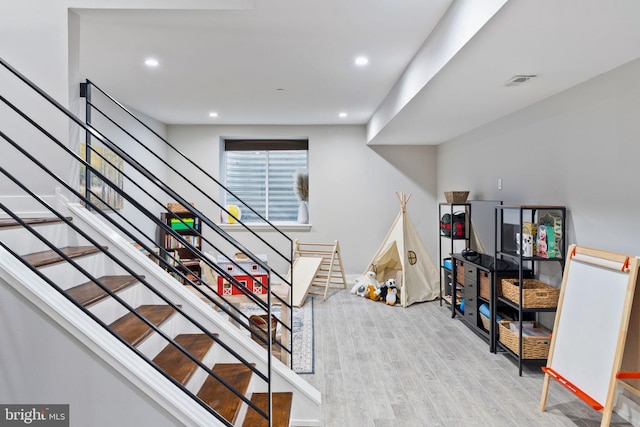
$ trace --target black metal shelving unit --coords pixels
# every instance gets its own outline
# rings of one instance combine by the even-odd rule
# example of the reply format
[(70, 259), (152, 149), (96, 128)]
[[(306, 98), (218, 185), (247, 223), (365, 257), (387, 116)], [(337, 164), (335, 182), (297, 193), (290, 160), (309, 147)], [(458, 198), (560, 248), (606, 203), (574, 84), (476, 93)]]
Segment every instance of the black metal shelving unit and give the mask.
[[(451, 256), (454, 253), (470, 247), (471, 225), (471, 203), (439, 203), (439, 221), (445, 214), (449, 214), (453, 223), (454, 214), (461, 212), (465, 212), (465, 226), (464, 237), (445, 236), (439, 225), (439, 237), (440, 293), (440, 306), (443, 300), (451, 306), (452, 310), (452, 317), (455, 317), (456, 312), (461, 313), (457, 301), (458, 292), (462, 293), (462, 289), (453, 289), (453, 286), (457, 286), (453, 276), (455, 272), (455, 263)], [(447, 259), (451, 263), (449, 269), (444, 265)], [(447, 297), (451, 297), (450, 301)]]
[[(538, 277), (540, 263), (559, 263), (561, 271), (564, 271), (566, 251), (566, 206), (536, 205), (500, 205), (495, 208), (496, 233), (495, 238), (495, 258), (514, 261), (518, 266), (518, 283), (524, 283), (524, 279), (528, 277)], [(522, 230), (524, 221), (536, 223), (543, 212), (555, 212), (560, 213), (561, 225), (561, 239), (557, 247), (558, 256), (551, 258), (536, 256), (523, 256), (524, 248), (522, 240)], [(519, 376), (522, 375), (523, 361), (543, 362), (547, 359), (523, 359), (522, 323), (525, 317), (531, 320), (537, 319), (538, 313), (547, 312), (555, 312), (557, 308), (527, 308), (508, 299), (497, 295), (497, 279), (494, 275), (494, 282), (492, 288), (492, 299), (498, 303), (491, 305), (492, 317), (495, 318), (499, 306), (511, 308), (513, 312), (517, 314), (519, 330), (518, 334), (519, 344), (519, 350), (517, 354), (498, 340), (497, 332), (492, 334), (494, 353), (499, 349), (518, 359)], [(516, 251), (515, 230), (520, 233), (519, 252)], [(516, 217), (514, 222), (505, 222), (505, 212), (511, 212), (512, 220)], [(523, 302), (522, 287), (521, 285), (519, 302)], [(512, 225), (512, 233), (508, 231), (506, 225)], [(509, 245), (513, 242), (513, 247)]]

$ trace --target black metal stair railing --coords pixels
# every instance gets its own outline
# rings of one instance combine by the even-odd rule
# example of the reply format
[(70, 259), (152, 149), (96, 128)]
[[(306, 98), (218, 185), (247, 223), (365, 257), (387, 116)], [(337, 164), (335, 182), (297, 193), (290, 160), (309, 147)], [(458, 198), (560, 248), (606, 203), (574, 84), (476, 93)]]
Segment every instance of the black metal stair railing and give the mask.
[[(113, 137), (109, 139), (125, 146), (130, 142), (134, 143), (159, 162), (177, 178), (183, 184), (180, 193), (184, 198), (196, 197), (212, 206), (206, 205), (204, 210), (218, 210), (234, 219), (238, 227), (245, 231), (268, 249), (278, 258), (286, 262), (286, 267), (282, 272), (272, 269), (272, 273), (286, 284), (291, 287), (291, 279), (286, 277), (286, 273), (290, 271), (293, 255), (293, 240), (249, 204), (244, 202), (241, 197), (231, 191), (190, 157), (183, 153), (112, 96), (91, 81), (87, 79), (85, 83), (81, 83), (80, 95), (86, 99), (86, 107), (85, 112), (87, 125), (105, 136), (108, 128), (119, 131), (117, 138)], [(289, 253), (285, 254), (272, 243), (264, 238), (231, 212), (211, 195), (217, 189), (232, 197), (240, 203), (243, 209), (251, 211), (266, 227), (284, 240)], [(175, 154), (176, 158), (184, 161), (186, 166), (179, 170), (173, 162), (169, 162), (161, 156), (153, 149), (141, 141), (141, 137), (134, 135), (134, 131), (124, 127), (123, 122), (128, 118), (145, 133)], [(109, 114), (105, 110), (113, 107), (123, 115), (119, 120), (113, 117), (115, 113)], [(101, 108), (96, 104), (94, 88), (106, 104)], [(199, 175), (197, 180), (187, 177), (195, 172)], [(281, 303), (286, 304), (285, 300), (278, 295), (274, 295)], [(183, 204), (184, 208), (193, 211), (193, 207), (188, 204)], [(100, 116), (95, 118), (93, 112), (97, 112)], [(211, 227), (217, 233), (219, 228)], [(86, 140), (90, 141), (91, 132)], [(101, 127), (100, 122), (99, 118), (103, 119)], [(206, 226), (212, 225), (205, 221)]]
[[(79, 159), (83, 166), (94, 175), (98, 177), (111, 187), (114, 191), (119, 193), (141, 213), (165, 231), (186, 245), (190, 244), (183, 237), (167, 226), (164, 222), (160, 221), (134, 198), (125, 192), (90, 164), (83, 160)], [(143, 236), (149, 241), (153, 242), (151, 238), (145, 234), (119, 212), (111, 208), (110, 210), (132, 228), (138, 235), (133, 233), (122, 225), (111, 216), (105, 215), (103, 211), (94, 206), (94, 210), (100, 214), (113, 226), (151, 253), (154, 253), (153, 249), (138, 237)], [(0, 94), (0, 99), (10, 108), (33, 126), (39, 130), (68, 155), (77, 157), (77, 155)], [(213, 268), (232, 285), (236, 287), (248, 297), (269, 312), (270, 302), (264, 302), (248, 291), (244, 285), (226, 271), (222, 269), (216, 264), (209, 261), (209, 265)], [(170, 271), (195, 287), (196, 285), (186, 272), (194, 273), (173, 256), (169, 256), (170, 260), (160, 256), (159, 260)], [(84, 196), (61, 179), (50, 172), (45, 165), (37, 160), (22, 147), (12, 142), (15, 148), (31, 161), (35, 163), (38, 168), (44, 171), (71, 193), (82, 200)], [(220, 296), (222, 302), (214, 300), (210, 295), (199, 291), (211, 302), (217, 305), (237, 322), (241, 321), (238, 317), (244, 317), (246, 322), (241, 324), (248, 324), (249, 319), (247, 315), (228, 302), (224, 297)], [(267, 340), (260, 334), (249, 328), (253, 337), (267, 345)], [(134, 180), (130, 181), (146, 194), (150, 196), (157, 204), (162, 204), (152, 196)], [(108, 206), (107, 201), (103, 199), (101, 195), (91, 192), (94, 197), (104, 205)], [(291, 354), (291, 348), (278, 341), (277, 344)], [(199, 249), (193, 248), (199, 257), (206, 257)], [(107, 162), (111, 162), (99, 152), (94, 153)], [(282, 327), (290, 330), (289, 326), (282, 322)], [(238, 269), (247, 274), (251, 274), (241, 267)], [(128, 178), (124, 171), (122, 175)], [(204, 236), (199, 236), (206, 240)], [(115, 167), (112, 163), (108, 164)]]
[[(232, 244), (232, 246), (251, 257), (253, 261), (263, 266), (264, 269), (282, 278), (282, 274), (277, 273), (267, 266), (258, 258), (232, 238), (198, 210), (191, 208), (184, 198), (164, 184), (159, 178), (155, 176), (132, 157), (127, 152), (120, 149), (111, 141), (92, 128), (87, 127), (76, 117), (70, 113), (49, 96), (27, 79), (3, 61), (3, 65), (10, 71), (37, 92), (60, 111), (67, 115), (71, 121), (78, 125), (89, 135), (98, 140), (106, 146), (113, 150), (130, 165), (134, 166), (135, 171), (149, 183), (157, 186), (166, 194), (190, 208), (191, 212), (205, 224), (215, 231), (218, 235), (222, 236), (224, 241)], [(238, 281), (232, 276), (223, 271), (207, 257), (202, 254), (197, 248), (190, 248), (207, 266), (223, 277), (243, 294), (252, 299), (257, 304), (262, 306), (265, 311), (270, 315), (272, 298), (273, 294), (280, 304), (284, 304), (288, 305), (288, 301), (284, 301), (280, 296), (269, 291), (266, 304), (251, 294), (242, 283)], [(222, 307), (222, 304), (232, 310), (240, 311), (232, 304), (230, 304), (213, 289), (205, 283), (210, 292), (218, 295), (222, 302), (212, 299), (210, 295), (203, 291), (198, 285), (194, 288), (201, 293), (203, 297), (209, 299), (212, 303)], [(156, 223), (156, 227), (164, 227), (164, 225), (159, 223), (156, 217), (147, 210), (142, 204), (131, 198), (124, 197), (150, 220)], [(181, 272), (192, 273), (188, 268), (181, 267), (178, 272), (173, 265), (167, 265), (168, 269), (173, 269), (175, 274), (186, 279)], [(151, 194), (135, 179), (130, 177), (129, 182), (143, 191), (147, 195)], [(292, 322), (292, 317), (289, 318), (288, 324), (276, 317), (274, 317), (279, 323), (282, 328), (289, 329)], [(113, 191), (123, 194), (122, 190), (113, 184), (103, 179), (102, 182), (110, 186)], [(291, 353), (292, 349), (292, 342), (290, 339), (288, 345), (278, 344), (288, 352)], [(215, 249), (221, 253), (225, 253), (203, 236), (200, 236)], [(169, 260), (162, 259), (161, 262), (181, 265), (175, 259)], [(251, 278), (251, 273), (238, 266), (238, 269)], [(151, 198), (151, 202), (163, 207), (157, 198)], [(143, 238), (154, 244), (153, 239), (143, 234)], [(190, 243), (183, 240), (180, 242), (185, 246), (189, 247)], [(67, 149), (70, 155), (79, 156)], [(66, 149), (66, 147), (58, 142), (58, 144), (61, 148)], [(292, 251), (291, 241), (289, 240), (290, 251)], [(184, 280), (193, 285), (193, 281), (189, 280)], [(292, 285), (285, 280), (286, 285), (290, 286)], [(263, 340), (258, 334), (257, 340)], [(243, 313), (236, 314), (245, 317)], [(174, 237), (181, 239), (180, 235)], [(54, 138), (50, 135), (48, 135), (50, 139)], [(93, 153), (98, 154), (91, 148)], [(147, 248), (144, 244), (140, 246)], [(234, 257), (227, 257), (232, 260)], [(91, 158), (88, 154), (86, 158)], [(165, 229), (165, 231), (174, 232)]]
[[(117, 184), (110, 180), (89, 162), (85, 161), (77, 154), (5, 97), (0, 95), (0, 100), (41, 135), (44, 139), (54, 143), (58, 149), (71, 158), (71, 164), (79, 164), (124, 199), (133, 208), (135, 219), (130, 216), (126, 217), (121, 212), (111, 208), (108, 212), (103, 210), (92, 202), (91, 196), (108, 205), (108, 201), (92, 190), (87, 191), (84, 196), (65, 180), (53, 173), (49, 167), (40, 161), (4, 132), (0, 132), (1, 137), (51, 179), (51, 182), (63, 187), (78, 200), (90, 207), (124, 235), (151, 253), (155, 253), (155, 239), (142, 229), (150, 226), (139, 227), (140, 217), (148, 220), (154, 228), (162, 229), (186, 246), (190, 246), (189, 242), (169, 227), (144, 205), (146, 204), (164, 206), (157, 196), (148, 191), (148, 183), (153, 183), (159, 193), (186, 206), (190, 207), (186, 199), (178, 193), (167, 186), (156, 176), (144, 167), (125, 151), (116, 146), (113, 142), (75, 116), (32, 82), (0, 58), (0, 64), (14, 76), (39, 95), (58, 112), (62, 113), (71, 125), (78, 127), (105, 146), (117, 153), (132, 168), (136, 176), (125, 174), (121, 170), (121, 175), (143, 195), (143, 200), (126, 192)], [(199, 210), (194, 208), (189, 208), (192, 214), (209, 227), (229, 245), (244, 253), (268, 272), (273, 271), (255, 255), (225, 232)], [(271, 289), (265, 305), (232, 276), (211, 261), (199, 248), (189, 247), (199, 258), (248, 297), (254, 299), (257, 304), (262, 304), (271, 319)], [(182, 277), (200, 291), (198, 284), (189, 279), (189, 268), (177, 268), (173, 264), (179, 265), (179, 259), (159, 257), (167, 269)], [(225, 301), (224, 296), (218, 296), (223, 302), (213, 299), (207, 293), (201, 293), (237, 321), (245, 314), (233, 311), (234, 306)], [(271, 357), (267, 361), (267, 372), (258, 375), (266, 381), (269, 395), (269, 409), (266, 413), (256, 408), (265, 418), (270, 419), (271, 397)], [(267, 322), (268, 332), (265, 337), (258, 335), (257, 338), (265, 342), (270, 353), (272, 348), (271, 322)], [(205, 233), (200, 233), (199, 237), (213, 248), (222, 252)], [(8, 177), (12, 176), (3, 167), (1, 172), (17, 185), (20, 181)], [(160, 292), (143, 279), (142, 282), (155, 293)], [(239, 321), (239, 325), (254, 333), (248, 325)], [(91, 148), (91, 154), (102, 156), (98, 151)], [(234, 354), (234, 350), (222, 343), (220, 344)], [(109, 163), (109, 159), (102, 157), (104, 163)], [(88, 273), (91, 281), (98, 281)], [(280, 273), (276, 275), (288, 283)], [(138, 177), (143, 177), (145, 181), (140, 183)], [(24, 191), (29, 192), (28, 187), (23, 187)], [(11, 216), (9, 210), (2, 206)], [(281, 323), (284, 328), (288, 325)], [(208, 289), (215, 293), (215, 289)], [(281, 343), (281, 347), (288, 348)], [(250, 272), (244, 272), (251, 276)]]
[[(90, 147), (91, 138), (97, 132), (107, 140), (107, 146), (122, 156), (128, 156), (127, 151), (131, 149), (131, 144), (140, 148), (149, 156), (153, 157), (182, 182), (180, 194), (173, 193), (173, 199), (177, 201), (197, 219), (201, 221), (204, 228), (199, 236), (217, 253), (224, 255), (230, 263), (234, 264), (234, 268), (255, 282), (252, 273), (247, 271), (221, 248), (205, 237), (209, 230), (223, 237), (224, 242), (235, 241), (238, 237), (232, 238), (202, 212), (219, 210), (235, 218), (239, 227), (255, 240), (252, 245), (260, 244), (278, 259), (285, 261), (285, 267), (280, 271), (271, 265), (267, 267), (259, 258), (242, 246), (236, 244), (235, 248), (246, 255), (255, 263), (270, 271), (272, 275), (278, 278), (288, 290), (284, 295), (289, 295), (293, 280), (286, 275), (292, 269), (293, 251), (293, 241), (289, 237), (216, 179), (188, 156), (184, 154), (114, 98), (92, 82), (88, 80), (81, 84), (81, 94), (86, 100), (85, 114), (87, 126), (87, 159), (91, 152)], [(252, 211), (268, 227), (284, 240), (284, 244), (288, 249), (288, 256), (230, 212), (212, 196), (211, 186), (227, 193), (239, 201), (245, 209)], [(144, 136), (149, 136), (174, 153), (177, 158), (185, 161), (187, 165), (180, 170), (173, 163), (169, 163), (153, 149), (141, 142), (142, 138), (124, 126), (125, 119), (129, 119), (142, 131)], [(291, 330), (293, 311), (288, 299), (273, 292), (268, 287), (268, 306), (275, 300), (278, 304), (288, 306), (290, 315), (288, 324), (277, 317), (274, 318), (281, 328)], [(190, 242), (179, 242), (192, 253), (196, 253), (201, 260), (220, 275), (219, 269), (207, 256), (203, 258)], [(267, 311), (264, 303), (252, 296), (250, 291), (233, 279), (232, 286)], [(193, 198), (203, 200), (208, 204), (201, 208), (194, 207), (187, 200)], [(97, 106), (94, 88), (106, 103), (106, 107), (101, 108)], [(282, 347), (291, 355), (292, 349), (292, 334), (288, 334), (291, 340)], [(104, 137), (108, 131), (117, 131), (116, 135), (109, 138)], [(159, 177), (151, 176), (150, 182), (154, 183), (159, 181)], [(129, 155), (127, 163), (138, 162)], [(189, 177), (198, 172), (198, 181)], [(210, 292), (220, 295), (215, 289), (208, 288)], [(196, 290), (207, 296), (198, 286)], [(107, 114), (104, 109), (109, 109), (113, 114)], [(98, 112), (99, 118), (94, 117), (93, 112)], [(121, 117), (113, 118), (119, 112)], [(145, 168), (139, 164), (139, 168)]]

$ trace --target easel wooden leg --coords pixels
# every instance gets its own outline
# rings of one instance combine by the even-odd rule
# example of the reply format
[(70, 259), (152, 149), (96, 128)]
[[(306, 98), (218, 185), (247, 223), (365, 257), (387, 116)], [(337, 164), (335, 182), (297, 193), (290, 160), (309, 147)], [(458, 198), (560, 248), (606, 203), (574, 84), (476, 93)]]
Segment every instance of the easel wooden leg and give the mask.
[(540, 410), (544, 412), (545, 410), (546, 412), (546, 403), (548, 395), (548, 391), (550, 382), (550, 377), (548, 373), (545, 373), (543, 384), (541, 397), (540, 404)]
[(603, 427), (609, 427), (612, 418), (613, 406), (613, 400), (610, 400), (606, 405), (603, 410), (602, 409), (603, 415), (602, 420), (600, 426)]

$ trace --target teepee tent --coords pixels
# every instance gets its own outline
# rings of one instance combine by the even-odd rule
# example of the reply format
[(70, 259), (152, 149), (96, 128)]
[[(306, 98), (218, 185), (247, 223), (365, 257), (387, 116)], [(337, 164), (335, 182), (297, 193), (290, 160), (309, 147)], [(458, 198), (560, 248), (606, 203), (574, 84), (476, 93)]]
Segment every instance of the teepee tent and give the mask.
[(406, 206), (410, 196), (403, 193), (396, 193), (401, 205), (401, 210), (368, 267), (367, 271), (375, 271), (378, 282), (383, 282), (391, 278), (395, 278), (400, 297), (400, 304), (405, 307), (417, 302), (430, 301), (436, 299), (439, 294), (439, 278), (437, 269), (419, 237), (411, 220), (406, 211)]

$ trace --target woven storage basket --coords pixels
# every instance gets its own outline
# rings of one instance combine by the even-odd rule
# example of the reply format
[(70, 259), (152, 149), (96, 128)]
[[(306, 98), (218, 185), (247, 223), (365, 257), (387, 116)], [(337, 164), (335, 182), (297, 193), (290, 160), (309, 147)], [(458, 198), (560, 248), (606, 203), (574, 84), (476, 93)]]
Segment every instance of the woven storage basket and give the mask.
[(464, 262), (460, 260), (456, 260), (456, 280), (459, 284), (464, 285)]
[(560, 290), (536, 279), (524, 279), (522, 294), (523, 300), (521, 304), (520, 299), (520, 287), (516, 284), (520, 281), (516, 278), (502, 279), (502, 287), (501, 292), (504, 297), (525, 308), (552, 308), (557, 306)]
[[(489, 331), (490, 325), (490, 321), (488, 317), (481, 313), (480, 314), (479, 312), (482, 323), (483, 326), (486, 331)], [(513, 321), (510, 317), (503, 314), (500, 314), (504, 320), (509, 321)], [(499, 328), (496, 332), (496, 333), (499, 337)]]
[(479, 271), (480, 280), (479, 291), (480, 297), (490, 302), (491, 297), (490, 292), (490, 273), (482, 270)]
[[(179, 213), (186, 213), (190, 211), (183, 205), (179, 203), (175, 202), (170, 202), (167, 204), (167, 208), (170, 212)], [(189, 204), (193, 207), (194, 206), (194, 202), (190, 202)]]
[(482, 324), (485, 330), (489, 331), (490, 329), (490, 320), (484, 314), (480, 313), (480, 317), (482, 322)]
[[(265, 340), (267, 339), (267, 314), (263, 315), (251, 315), (249, 319), (250, 321), (250, 329)], [(272, 316), (271, 321), (271, 330), (272, 340), (276, 339), (277, 320)], [(262, 345), (264, 345), (260, 339), (253, 335), (251, 336), (254, 340)]]
[[(522, 336), (523, 341), (522, 346), (523, 352), (522, 359), (546, 359), (548, 356), (551, 337), (549, 332), (549, 337), (531, 336)], [(499, 341), (516, 354), (519, 355), (519, 334), (511, 331), (509, 325), (511, 321), (507, 320), (501, 320), (498, 324)]]
[(468, 194), (469, 196), (469, 191), (445, 191), (444, 194), (445, 194), (445, 198), (447, 203), (456, 203), (463, 204), (467, 202)]

